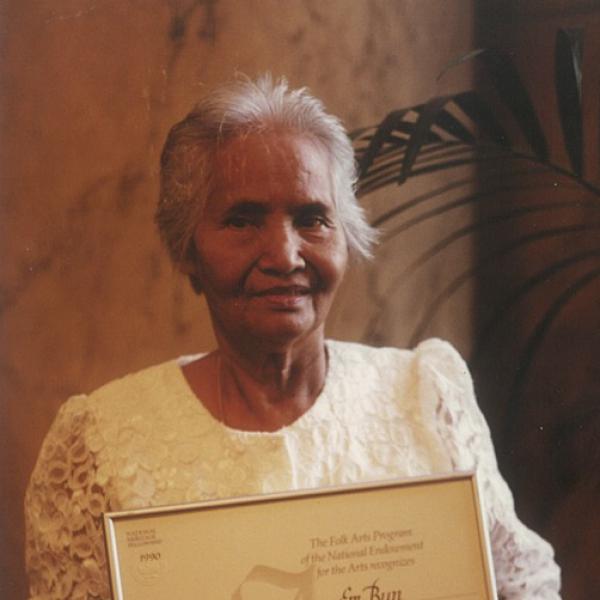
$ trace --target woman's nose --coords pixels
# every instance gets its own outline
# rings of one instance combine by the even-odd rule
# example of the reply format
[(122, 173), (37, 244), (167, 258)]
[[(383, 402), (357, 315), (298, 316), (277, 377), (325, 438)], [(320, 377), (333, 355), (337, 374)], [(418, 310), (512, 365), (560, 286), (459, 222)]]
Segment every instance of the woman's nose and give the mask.
[(274, 227), (266, 228), (263, 232), (261, 254), (258, 265), (262, 270), (271, 274), (286, 275), (302, 269), (306, 266), (301, 252), (302, 244), (302, 239), (296, 230), (292, 227), (286, 224), (282, 224)]

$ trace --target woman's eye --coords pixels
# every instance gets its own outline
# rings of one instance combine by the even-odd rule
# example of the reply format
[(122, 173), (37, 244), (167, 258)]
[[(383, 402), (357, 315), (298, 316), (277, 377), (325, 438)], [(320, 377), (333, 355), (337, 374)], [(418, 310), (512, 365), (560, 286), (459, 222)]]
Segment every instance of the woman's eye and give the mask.
[(318, 229), (322, 228), (329, 227), (329, 222), (325, 217), (317, 215), (311, 215), (309, 216), (304, 216), (298, 220), (298, 225), (303, 228)]
[(253, 224), (251, 220), (245, 217), (238, 216), (234, 216), (228, 218), (225, 222), (225, 226), (237, 229), (241, 229), (252, 225)]

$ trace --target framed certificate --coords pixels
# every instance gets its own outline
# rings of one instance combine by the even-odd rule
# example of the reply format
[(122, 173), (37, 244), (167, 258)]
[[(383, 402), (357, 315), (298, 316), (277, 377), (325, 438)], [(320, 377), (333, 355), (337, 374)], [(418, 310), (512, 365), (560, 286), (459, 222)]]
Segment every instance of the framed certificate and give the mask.
[(471, 472), (445, 476), (363, 484), (313, 491), (306, 491), (104, 514), (104, 523), (114, 600), (197, 600), (207, 598), (214, 600), (490, 600), (496, 599), (489, 549), (475, 475)]

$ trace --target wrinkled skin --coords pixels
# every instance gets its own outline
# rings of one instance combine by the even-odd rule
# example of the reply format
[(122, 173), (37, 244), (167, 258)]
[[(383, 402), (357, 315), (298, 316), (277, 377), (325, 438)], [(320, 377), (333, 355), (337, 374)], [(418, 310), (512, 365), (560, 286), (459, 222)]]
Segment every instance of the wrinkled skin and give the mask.
[(208, 201), (194, 236), (197, 252), (197, 273), (208, 303), (217, 337), (234, 344), (266, 345), (283, 349), (312, 335), (322, 335), (323, 325), (345, 270), (347, 259), (347, 246), (333, 201), (328, 156), (313, 140), (289, 133), (271, 132), (232, 139), (217, 152), (216, 164), (215, 191)]

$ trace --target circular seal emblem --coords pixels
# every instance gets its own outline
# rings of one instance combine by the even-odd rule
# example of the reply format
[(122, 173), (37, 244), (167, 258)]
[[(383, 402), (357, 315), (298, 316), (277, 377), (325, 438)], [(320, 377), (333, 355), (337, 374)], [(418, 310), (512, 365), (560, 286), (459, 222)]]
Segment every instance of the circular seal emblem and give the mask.
[(158, 551), (148, 551), (140, 554), (135, 568), (134, 569), (134, 576), (137, 581), (146, 585), (151, 585), (157, 583), (163, 577), (166, 570), (166, 562), (162, 553)]

